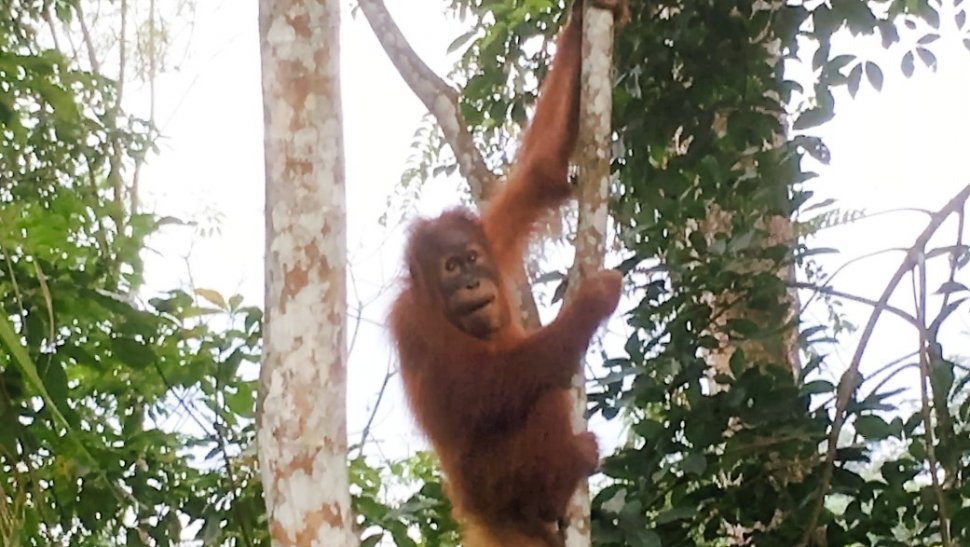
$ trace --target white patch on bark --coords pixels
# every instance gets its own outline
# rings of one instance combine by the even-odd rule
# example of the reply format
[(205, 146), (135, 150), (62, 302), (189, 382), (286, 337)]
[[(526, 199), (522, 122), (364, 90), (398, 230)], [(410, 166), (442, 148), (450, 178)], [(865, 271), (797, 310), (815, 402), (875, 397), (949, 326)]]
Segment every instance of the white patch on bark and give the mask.
[(345, 392), (345, 273), (346, 267), (344, 166), (338, 74), (339, 3), (325, 0), (262, 0), (260, 7), (265, 113), (265, 146), (267, 173), (266, 316), (257, 442), (273, 544), (349, 546), (358, 544), (351, 527), (346, 457)]
[[(584, 277), (603, 268), (608, 217), (608, 196), (610, 169), (610, 123), (612, 104), (612, 63), (613, 15), (607, 11), (587, 8), (584, 15), (584, 35), (582, 69), (582, 89), (578, 164), (579, 172), (578, 214), (575, 263), (571, 272), (571, 288), (580, 286)], [(587, 547), (591, 544), (589, 513), (590, 502), (588, 488), (584, 483), (571, 500), (566, 512), (569, 525), (566, 531), (566, 547)], [(587, 426), (584, 415), (586, 405), (585, 384), (580, 371), (573, 383), (574, 402), (572, 416), (574, 431), (584, 431)]]

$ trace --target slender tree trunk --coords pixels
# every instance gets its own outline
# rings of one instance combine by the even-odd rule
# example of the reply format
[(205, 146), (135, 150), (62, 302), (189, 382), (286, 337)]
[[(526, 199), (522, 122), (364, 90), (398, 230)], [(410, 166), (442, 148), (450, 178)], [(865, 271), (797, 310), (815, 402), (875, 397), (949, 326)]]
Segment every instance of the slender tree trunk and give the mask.
[[(577, 158), (579, 171), (578, 216), (575, 246), (575, 260), (569, 285), (574, 291), (587, 275), (598, 272), (603, 268), (607, 227), (611, 153), (610, 149), (613, 78), (612, 73), (613, 15), (606, 10), (587, 8), (584, 15), (580, 131)], [(573, 497), (567, 511), (569, 526), (566, 532), (566, 547), (584, 547), (591, 544), (590, 515), (590, 502), (588, 486), (584, 483)], [(584, 374), (580, 371), (574, 383), (573, 429), (578, 432), (586, 429), (585, 411), (586, 401)]]
[(346, 457), (346, 384), (345, 309), (346, 299), (345, 182), (338, 58), (339, 4), (337, 0), (261, 0), (259, 14), (263, 77), (266, 174), (266, 322), (261, 379), (261, 399), (257, 440), (271, 535), (274, 544), (337, 547), (358, 544), (352, 531)]

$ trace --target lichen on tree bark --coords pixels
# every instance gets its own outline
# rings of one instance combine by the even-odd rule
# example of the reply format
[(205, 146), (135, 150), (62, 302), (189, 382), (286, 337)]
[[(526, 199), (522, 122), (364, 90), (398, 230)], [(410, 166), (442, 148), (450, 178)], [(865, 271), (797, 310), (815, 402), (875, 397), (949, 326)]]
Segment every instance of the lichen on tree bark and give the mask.
[(352, 529), (347, 473), (345, 395), (346, 382), (345, 313), (346, 294), (345, 189), (338, 55), (339, 3), (332, 0), (260, 0), (260, 29), (263, 78), (266, 170), (266, 318), (257, 438), (271, 537), (275, 545), (311, 545), (336, 547), (358, 544)]

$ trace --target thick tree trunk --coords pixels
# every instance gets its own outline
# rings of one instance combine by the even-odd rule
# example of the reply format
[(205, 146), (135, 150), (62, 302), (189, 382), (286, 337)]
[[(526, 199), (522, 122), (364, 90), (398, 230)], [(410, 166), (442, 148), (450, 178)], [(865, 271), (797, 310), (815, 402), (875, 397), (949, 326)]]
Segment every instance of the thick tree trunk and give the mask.
[(261, 401), (258, 425), (258, 448), (271, 534), (274, 545), (317, 545), (333, 547), (356, 545), (358, 540), (352, 532), (347, 473), (345, 397), (346, 382), (345, 313), (346, 290), (345, 183), (338, 57), (339, 5), (338, 0), (260, 0), (260, 24), (264, 101), (266, 176), (266, 322), (261, 379)]

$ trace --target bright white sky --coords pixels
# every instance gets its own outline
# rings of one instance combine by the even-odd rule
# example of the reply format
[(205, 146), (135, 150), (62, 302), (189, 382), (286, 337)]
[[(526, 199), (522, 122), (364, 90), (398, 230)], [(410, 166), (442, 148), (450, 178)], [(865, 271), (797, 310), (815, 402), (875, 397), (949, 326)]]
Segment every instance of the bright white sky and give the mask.
[[(149, 289), (158, 291), (186, 285), (189, 263), (194, 286), (244, 295), (248, 303), (262, 303), (263, 201), (262, 118), (256, 0), (200, 0), (193, 31), (180, 33), (178, 40), (192, 40), (172, 57), (179, 70), (162, 76), (157, 84), (157, 118), (165, 137), (160, 154), (143, 171), (146, 209), (218, 227), (220, 234), (199, 238), (188, 228), (171, 228), (151, 242), (156, 253), (146, 256)], [(881, 94), (863, 87), (854, 102), (839, 91), (837, 117), (818, 131), (833, 152), (831, 165), (816, 168), (823, 176), (811, 185), (819, 197), (837, 197), (842, 207), (878, 211), (899, 207), (937, 208), (970, 180), (967, 167), (970, 156), (970, 57), (952, 26), (952, 18), (944, 18), (945, 37), (932, 47), (939, 57), (938, 75), (920, 66), (910, 81), (901, 76), (896, 64), (901, 52), (884, 53), (876, 40), (863, 40), (865, 53), (882, 66), (887, 79)], [(362, 15), (352, 16), (344, 9), (341, 46), (348, 198), (348, 238), (354, 283), (349, 296), (352, 309), (359, 300), (365, 304), (350, 354), (348, 404), (350, 443), (357, 442), (392, 356), (382, 324), (384, 309), (393, 293), (401, 245), (399, 232), (387, 232), (376, 223), (405, 165), (413, 133), (425, 111), (387, 60)], [(838, 247), (843, 253), (825, 260), (830, 273), (844, 260), (884, 248), (909, 245), (925, 225), (925, 217), (907, 213), (883, 216), (822, 234), (818, 246)], [(442, 15), (444, 2), (387, 0), (390, 12), (421, 57), (440, 74), (452, 66), (444, 50), (463, 29)], [(373, 431), (385, 456), (399, 456), (418, 446), (394, 379), (378, 413)], [(838, 278), (837, 288), (876, 299), (901, 258), (899, 253), (854, 266)], [(913, 350), (916, 333), (889, 319), (871, 344), (866, 364), (877, 365)], [(431, 181), (420, 207), (425, 214), (459, 202), (451, 182)], [(850, 345), (829, 362), (835, 373), (840, 373), (855, 346)], [(866, 307), (845, 306), (855, 324), (862, 325), (868, 316)], [(954, 322), (955, 331), (966, 338), (970, 323), (965, 309)], [(137, 110), (145, 97), (132, 87), (132, 107)], [(852, 48), (854, 38), (846, 37), (838, 42)], [(358, 324), (352, 316), (348, 325), (352, 334)], [(902, 297), (896, 305), (910, 308)], [(601, 439), (606, 448), (615, 440)]]

